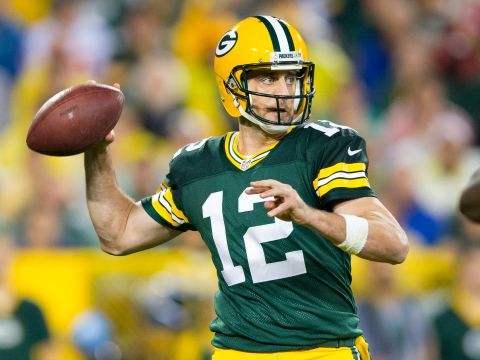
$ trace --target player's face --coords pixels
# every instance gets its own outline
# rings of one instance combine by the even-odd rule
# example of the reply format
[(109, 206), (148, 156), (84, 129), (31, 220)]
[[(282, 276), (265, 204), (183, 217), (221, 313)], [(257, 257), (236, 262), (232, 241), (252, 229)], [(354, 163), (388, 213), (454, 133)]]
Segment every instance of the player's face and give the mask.
[[(248, 87), (250, 91), (272, 95), (295, 95), (296, 86), (298, 79), (296, 71), (292, 70), (286, 71), (274, 71), (265, 69), (259, 70), (249, 71), (247, 75)], [(279, 99), (277, 104), (277, 99), (265, 96), (251, 95), (251, 105), (254, 112), (258, 115), (268, 120), (276, 122), (287, 123), (292, 122), (294, 115), (294, 99)]]

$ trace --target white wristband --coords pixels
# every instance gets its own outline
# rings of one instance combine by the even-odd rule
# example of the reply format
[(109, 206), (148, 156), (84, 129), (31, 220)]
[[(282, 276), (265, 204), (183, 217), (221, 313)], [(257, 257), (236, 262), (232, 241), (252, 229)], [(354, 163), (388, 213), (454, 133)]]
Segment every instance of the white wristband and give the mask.
[(337, 245), (341, 249), (350, 254), (358, 254), (362, 250), (365, 245), (367, 241), (368, 233), (368, 221), (364, 218), (352, 215), (342, 214), (337, 214), (345, 218), (346, 228), (346, 238), (342, 243)]

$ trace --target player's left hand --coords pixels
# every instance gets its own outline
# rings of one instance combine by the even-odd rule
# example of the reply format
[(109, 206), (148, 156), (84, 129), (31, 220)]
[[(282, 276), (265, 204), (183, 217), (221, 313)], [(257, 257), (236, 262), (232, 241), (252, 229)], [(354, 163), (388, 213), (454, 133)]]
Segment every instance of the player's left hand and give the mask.
[(274, 200), (269, 200), (265, 201), (264, 206), (268, 211), (267, 215), (271, 217), (276, 217), (285, 221), (291, 221), (303, 225), (308, 224), (313, 209), (304, 202), (298, 194), (296, 190), (289, 185), (270, 179), (265, 180), (250, 182), (251, 187), (245, 191), (248, 195), (258, 194), (262, 198), (273, 197)]

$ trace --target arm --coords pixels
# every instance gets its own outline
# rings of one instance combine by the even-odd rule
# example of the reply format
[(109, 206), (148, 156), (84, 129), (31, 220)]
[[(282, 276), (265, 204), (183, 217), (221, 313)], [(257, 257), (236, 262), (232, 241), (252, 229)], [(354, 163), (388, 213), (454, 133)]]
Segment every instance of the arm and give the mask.
[[(334, 207), (334, 216), (338, 218), (338, 214), (348, 214), (358, 216), (368, 220), (369, 230), (366, 244), (358, 256), (368, 260), (387, 262), (394, 264), (400, 263), (404, 261), (408, 252), (408, 240), (404, 231), (393, 216), (377, 198), (371, 197), (367, 197), (343, 202)], [(341, 217), (343, 231), (345, 231), (345, 221)], [(344, 237), (338, 240), (343, 241)]]
[(479, 168), (472, 176), (464, 190), (462, 191), (461, 196), (459, 202), (459, 208), (460, 212), (473, 222), (480, 222), (480, 170)]
[(99, 237), (102, 250), (113, 255), (124, 255), (139, 251), (156, 246), (171, 239), (181, 233), (161, 225), (149, 216), (140, 204), (136, 203), (123, 192), (117, 184), (107, 143), (113, 141), (113, 132), (107, 135), (106, 141), (88, 150), (85, 154), (84, 161), (86, 177), (87, 203), (89, 212), (96, 232)]
[(368, 221), (368, 236), (365, 245), (357, 256), (370, 260), (395, 264), (401, 263), (405, 260), (408, 250), (408, 241), (405, 233), (393, 216), (378, 199), (367, 197), (346, 201), (336, 205), (333, 212), (329, 212), (313, 208), (307, 205), (292, 187), (274, 180), (264, 180), (251, 183), (252, 188), (246, 192), (250, 194), (259, 194), (263, 198), (274, 197), (273, 199), (265, 202), (265, 207), (269, 210), (268, 215), (272, 217), (275, 216), (286, 221), (292, 221), (298, 224), (311, 228), (330, 240), (336, 247), (343, 242), (346, 236), (346, 226), (345, 219), (337, 214), (346, 214), (358, 216)]

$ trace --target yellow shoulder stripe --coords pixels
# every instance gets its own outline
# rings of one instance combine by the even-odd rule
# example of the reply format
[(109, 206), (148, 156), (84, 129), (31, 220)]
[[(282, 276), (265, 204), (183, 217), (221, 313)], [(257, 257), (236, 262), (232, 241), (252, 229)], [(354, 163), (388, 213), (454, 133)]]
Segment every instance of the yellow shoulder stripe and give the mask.
[(338, 188), (349, 188), (370, 187), (365, 171), (366, 167), (366, 163), (349, 163), (341, 162), (332, 166), (320, 170), (317, 177), (313, 182), (314, 189), (319, 197), (324, 195), (333, 189)]
[(178, 209), (178, 208), (174, 202), (170, 187), (165, 184), (159, 189), (160, 190), (156, 195), (152, 197), (152, 205), (156, 212), (164, 219), (174, 226), (178, 226), (189, 222), (188, 219), (182, 211)]

